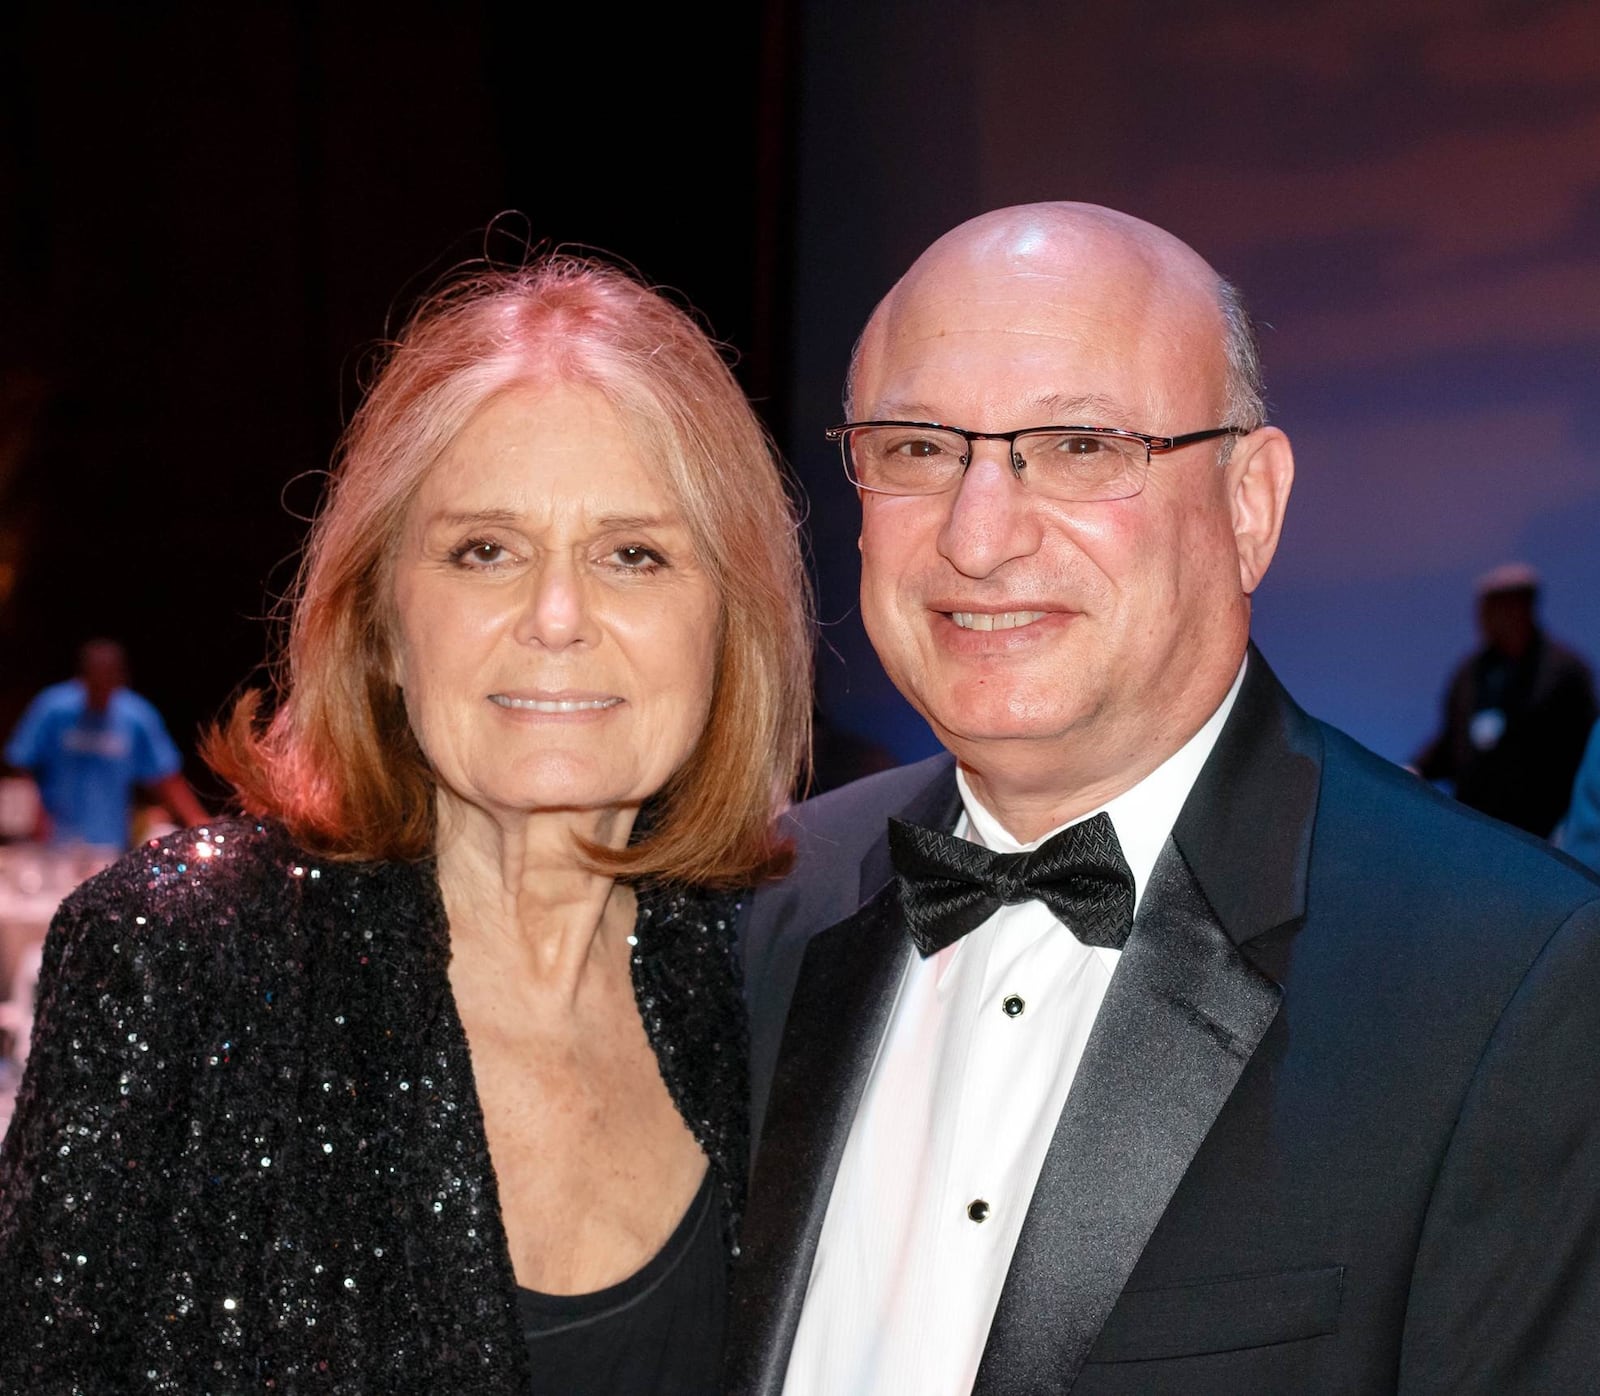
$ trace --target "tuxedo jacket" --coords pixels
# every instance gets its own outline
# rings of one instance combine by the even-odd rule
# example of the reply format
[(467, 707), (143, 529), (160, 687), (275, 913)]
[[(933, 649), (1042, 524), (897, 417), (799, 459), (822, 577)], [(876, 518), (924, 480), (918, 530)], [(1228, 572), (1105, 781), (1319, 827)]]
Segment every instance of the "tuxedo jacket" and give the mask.
[[(1053, 1393), (1480, 1393), (1600, 1391), (1600, 880), (1539, 842), (1454, 803), (1298, 709), (1254, 650), (1236, 704), (1158, 860), (1053, 1136), (991, 1326), (974, 1391), (989, 1396)], [(835, 791), (796, 810), (797, 870), (751, 903), (742, 932), (752, 1024), (754, 1122), (760, 1138), (735, 1290), (728, 1389), (738, 1395), (780, 1393), (833, 1183), (910, 948), (886, 846), (887, 816), (950, 829), (960, 811), (952, 759), (943, 756)]]

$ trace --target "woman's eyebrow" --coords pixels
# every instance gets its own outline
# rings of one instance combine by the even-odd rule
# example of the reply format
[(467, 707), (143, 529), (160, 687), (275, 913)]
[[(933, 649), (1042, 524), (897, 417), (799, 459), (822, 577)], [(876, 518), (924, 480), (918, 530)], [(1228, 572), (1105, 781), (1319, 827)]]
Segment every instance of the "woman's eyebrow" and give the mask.
[[(453, 528), (491, 525), (516, 526), (524, 522), (524, 516), (519, 510), (490, 508), (481, 510), (459, 511), (455, 510), (439, 512), (427, 520), (428, 526)], [(656, 528), (681, 525), (684, 521), (677, 512), (664, 513), (615, 513), (598, 516), (590, 521), (592, 527), (604, 530), (636, 528)]]
[(596, 527), (604, 529), (655, 528), (679, 525), (683, 523), (682, 517), (675, 513), (638, 514), (617, 514), (601, 516), (594, 520)]
[(509, 525), (519, 522), (521, 515), (516, 511), (508, 509), (485, 509), (470, 511), (448, 511), (435, 514), (427, 521), (430, 526), (458, 527), (491, 524)]

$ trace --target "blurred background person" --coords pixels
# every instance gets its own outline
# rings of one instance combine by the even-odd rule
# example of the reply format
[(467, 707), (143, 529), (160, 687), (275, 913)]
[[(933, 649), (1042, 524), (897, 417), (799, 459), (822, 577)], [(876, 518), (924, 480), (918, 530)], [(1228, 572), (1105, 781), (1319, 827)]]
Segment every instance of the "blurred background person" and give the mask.
[(0, 1390), (225, 1390), (710, 1396), (719, 1389), (727, 1271), (748, 1172), (746, 1030), (732, 943), (738, 889), (788, 866), (774, 820), (804, 763), (810, 704), (810, 632), (796, 520), (766, 438), (720, 355), (688, 314), (618, 270), (561, 256), (512, 272), (481, 272), (444, 289), (404, 329), (353, 420), (304, 558), (274, 713), (249, 694), (205, 748), (251, 814), (142, 847), (67, 899), (47, 942), (32, 1053), (0, 1161), (0, 1290), (8, 1301)]
[(180, 755), (154, 705), (127, 687), (127, 657), (119, 642), (95, 638), (81, 646), (77, 676), (44, 689), (28, 705), (9, 738), (4, 752), (6, 763), (27, 773), (39, 788), (39, 814), (35, 838), (59, 844), (85, 844), (120, 850), (128, 848), (135, 791), (143, 790), (183, 826), (203, 823), (207, 815), (182, 776)]
[(1591, 669), (1578, 655), (1543, 632), (1536, 617), (1541, 579), (1531, 566), (1512, 562), (1484, 574), (1476, 584), (1478, 626), (1484, 644), (1456, 669), (1445, 692), (1442, 730), (1413, 760), (1414, 768), (1427, 779), (1448, 782), (1459, 801), (1544, 838), (1549, 836), (1566, 811), (1585, 742), (1598, 713)]
[(1564, 851), (1600, 872), (1600, 722), (1591, 733), (1574, 782), (1570, 807), (1559, 831), (1558, 844)]

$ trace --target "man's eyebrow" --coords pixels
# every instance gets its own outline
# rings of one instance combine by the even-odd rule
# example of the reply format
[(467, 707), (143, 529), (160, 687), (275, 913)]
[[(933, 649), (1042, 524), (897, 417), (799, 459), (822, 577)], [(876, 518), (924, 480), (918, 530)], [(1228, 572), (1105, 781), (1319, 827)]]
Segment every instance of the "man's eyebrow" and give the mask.
[(1128, 427), (1134, 414), (1128, 406), (1102, 394), (1091, 393), (1079, 395), (1052, 394), (1040, 397), (1032, 405), (1050, 420), (1044, 424)]
[[(1130, 407), (1102, 394), (1046, 394), (1025, 400), (1021, 412), (1030, 419), (1017, 425), (1092, 425), (1128, 428), (1136, 415)], [(892, 401), (879, 403), (877, 413), (879, 420), (903, 420), (958, 425), (971, 430), (983, 430), (982, 426), (968, 422), (954, 423), (930, 410), (924, 402)]]

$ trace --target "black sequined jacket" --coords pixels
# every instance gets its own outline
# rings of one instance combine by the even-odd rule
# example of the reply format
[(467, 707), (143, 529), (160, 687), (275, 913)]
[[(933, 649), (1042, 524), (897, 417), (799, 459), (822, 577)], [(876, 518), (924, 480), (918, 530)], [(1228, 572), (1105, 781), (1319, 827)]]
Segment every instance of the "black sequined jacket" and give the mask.
[[(307, 857), (276, 827), (236, 821), (139, 849), (67, 899), (47, 939), (33, 1051), (0, 1164), (0, 1393), (130, 1396), (134, 1393), (520, 1393), (528, 1379), (526, 1348), (515, 1319), (515, 1287), (464, 1033), (447, 980), (448, 933), (432, 864), (336, 864)], [(745, 1029), (731, 951), (734, 899), (685, 889), (641, 886), (633, 974), (638, 1003), (670, 1093), (717, 1171), (731, 1233), (742, 1204), (747, 1155)]]

